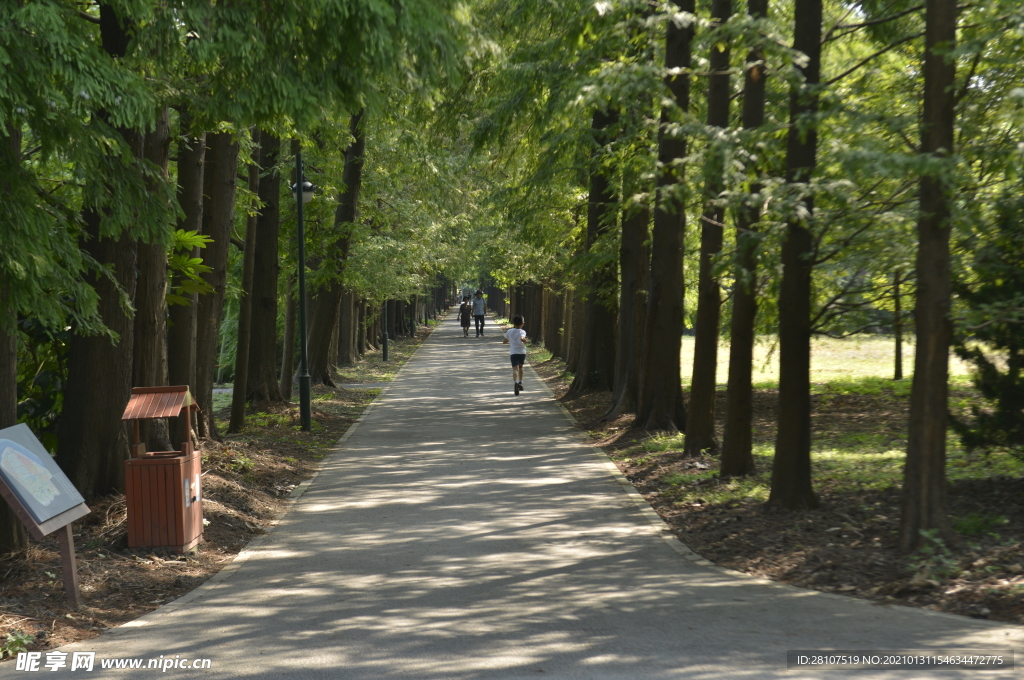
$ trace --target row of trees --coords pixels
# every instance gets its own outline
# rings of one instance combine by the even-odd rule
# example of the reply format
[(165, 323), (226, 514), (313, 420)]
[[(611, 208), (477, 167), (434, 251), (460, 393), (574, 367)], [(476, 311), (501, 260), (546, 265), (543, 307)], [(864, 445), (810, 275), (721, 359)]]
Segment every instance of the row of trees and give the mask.
[[(197, 2), (18, 0), (0, 7), (0, 184), (5, 192), (0, 222), (0, 428), (27, 421), (55, 453), (59, 464), (87, 500), (122, 488), (128, 441), (120, 416), (133, 385), (189, 384), (200, 402), (199, 435), (218, 436), (210, 410), (219, 350), (227, 339), (222, 327), (226, 303), (239, 298), (230, 321), (240, 399), (279, 400), (289, 388), (294, 325), (282, 333), (280, 299), (294, 297), (294, 201), (288, 201), (292, 159), (302, 145), (308, 149), (310, 176), (322, 189), (308, 216), (318, 258), (342, 241), (352, 271), (320, 265), (317, 272), (322, 289), (343, 291), (331, 305), (374, 322), (385, 299), (411, 300), (416, 314), (390, 302), (393, 334), (434, 311), (446, 264), (429, 242), (453, 221), (392, 205), (420, 200), (413, 187), (373, 185), (364, 194), (377, 203), (369, 225), (357, 222), (362, 144), (371, 138), (397, 155), (410, 144), (399, 136), (395, 117), (411, 107), (429, 107), (438, 82), (455, 69), (464, 52), (465, 26), (446, 1), (316, 0), (299, 6), (289, 2)], [(23, 546), (25, 534), (6, 506), (0, 507), (0, 549)], [(351, 325), (337, 343), (350, 356), (373, 340)], [(151, 426), (143, 433), (152, 451), (172, 448), (166, 428)]]
[[(493, 5), (492, 37), (503, 47), (474, 77), (475, 91), (460, 94), (475, 139), (509, 175), (491, 194), (502, 215), (500, 246), (482, 249), (481, 258), (509, 306), (532, 310), (532, 326), (575, 373), (572, 391), (613, 390), (612, 415), (635, 409), (637, 428), (684, 431), (687, 452), (719, 452), (724, 476), (751, 474), (751, 365), (756, 335), (777, 334), (781, 367), (778, 426), (769, 507), (817, 508), (811, 477), (810, 340), (814, 333), (842, 335), (882, 325), (901, 335), (904, 322), (912, 323), (917, 338), (900, 543), (912, 550), (926, 529), (951, 537), (944, 502), (948, 364), (955, 320), (962, 312), (951, 295), (954, 267), (969, 288), (972, 272), (962, 265), (991, 237), (997, 200), (1018, 191), (1021, 168), (1021, 7), (1012, 1), (961, 7), (951, 0), (839, 3), (817, 0), (686, 3), (631, 2)], [(724, 318), (731, 346), (724, 441), (714, 440), (715, 358)], [(684, 323), (695, 328), (696, 347), (687, 402), (680, 391), (679, 340)]]

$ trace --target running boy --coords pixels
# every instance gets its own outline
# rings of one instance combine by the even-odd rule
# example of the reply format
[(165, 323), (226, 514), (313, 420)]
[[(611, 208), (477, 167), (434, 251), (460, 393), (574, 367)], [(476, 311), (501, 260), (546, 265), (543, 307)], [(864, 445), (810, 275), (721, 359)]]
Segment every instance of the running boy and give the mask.
[(503, 344), (510, 344), (510, 355), (514, 385), (514, 394), (518, 395), (524, 389), (522, 384), (524, 365), (526, 357), (525, 343), (527, 335), (524, 329), (524, 317), (516, 314), (513, 318), (513, 328), (508, 330), (504, 335)]

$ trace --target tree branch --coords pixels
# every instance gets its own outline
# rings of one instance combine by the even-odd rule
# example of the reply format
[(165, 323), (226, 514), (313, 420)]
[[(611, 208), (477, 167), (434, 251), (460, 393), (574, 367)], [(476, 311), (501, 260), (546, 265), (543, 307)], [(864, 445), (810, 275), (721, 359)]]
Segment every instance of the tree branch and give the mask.
[(810, 325), (812, 329), (817, 327), (819, 321), (830, 309), (835, 303), (850, 292), (854, 285), (864, 272), (863, 267), (850, 277), (848, 281), (839, 292), (835, 295), (819, 310), (818, 314), (813, 317)]
[[(844, 37), (855, 31), (866, 27), (883, 24), (903, 17), (914, 12), (921, 11), (924, 7), (923, 3), (889, 16), (879, 19), (872, 20), (857, 24), (846, 24), (834, 26), (822, 39), (822, 44)], [(845, 32), (832, 38), (832, 32), (845, 29)]]
[(908, 36), (885, 47), (877, 51), (859, 62), (839, 75), (823, 83), (823, 86), (831, 86), (843, 78), (852, 73), (875, 58), (888, 52), (905, 43), (923, 36), (923, 31)]

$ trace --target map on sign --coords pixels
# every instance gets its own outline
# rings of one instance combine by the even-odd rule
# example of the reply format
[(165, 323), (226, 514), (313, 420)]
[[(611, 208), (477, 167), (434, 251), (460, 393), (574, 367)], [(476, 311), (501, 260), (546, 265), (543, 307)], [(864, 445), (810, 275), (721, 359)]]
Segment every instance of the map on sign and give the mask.
[(84, 502), (84, 500), (26, 424), (20, 424), (0, 431), (0, 477), (17, 496), (25, 510), (40, 524)]

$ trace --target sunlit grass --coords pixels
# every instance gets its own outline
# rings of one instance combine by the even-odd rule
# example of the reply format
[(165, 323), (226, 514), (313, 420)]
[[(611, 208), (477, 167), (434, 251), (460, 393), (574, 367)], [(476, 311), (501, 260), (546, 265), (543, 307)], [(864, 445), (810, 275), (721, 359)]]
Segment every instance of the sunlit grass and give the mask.
[[(849, 446), (819, 447), (812, 454), (812, 479), (816, 490), (839, 494), (860, 493), (899, 488), (903, 481), (905, 451), (901, 449), (880, 450), (850, 442)], [(673, 486), (672, 501), (683, 505), (698, 502), (719, 505), (768, 501), (774, 445), (767, 443), (754, 446), (753, 452), (758, 473), (750, 477), (719, 481), (715, 469), (689, 474), (669, 474), (662, 477), (662, 482)], [(947, 472), (948, 481), (983, 479), (995, 476), (1024, 477), (1024, 462), (1005, 453), (993, 453), (986, 456), (968, 456), (951, 438)], [(656, 458), (659, 454), (645, 454), (635, 449), (630, 455), (635, 463), (644, 463)]]
[[(888, 380), (891, 387), (894, 368), (895, 342), (891, 336), (860, 335), (842, 339), (820, 337), (812, 340), (811, 377), (812, 384), (859, 383), (867, 377), (881, 381)], [(775, 336), (764, 336), (755, 344), (752, 381), (757, 389), (777, 388), (779, 376), (778, 342)], [(690, 384), (695, 340), (691, 335), (682, 338), (681, 362), (682, 382), (685, 388)], [(914, 348), (912, 336), (906, 336), (902, 349), (905, 388), (908, 394), (913, 370)], [(718, 349), (717, 382), (722, 385), (728, 380), (729, 342), (721, 342)], [(950, 374), (953, 381), (965, 379), (970, 367), (951, 354), (950, 359)]]

